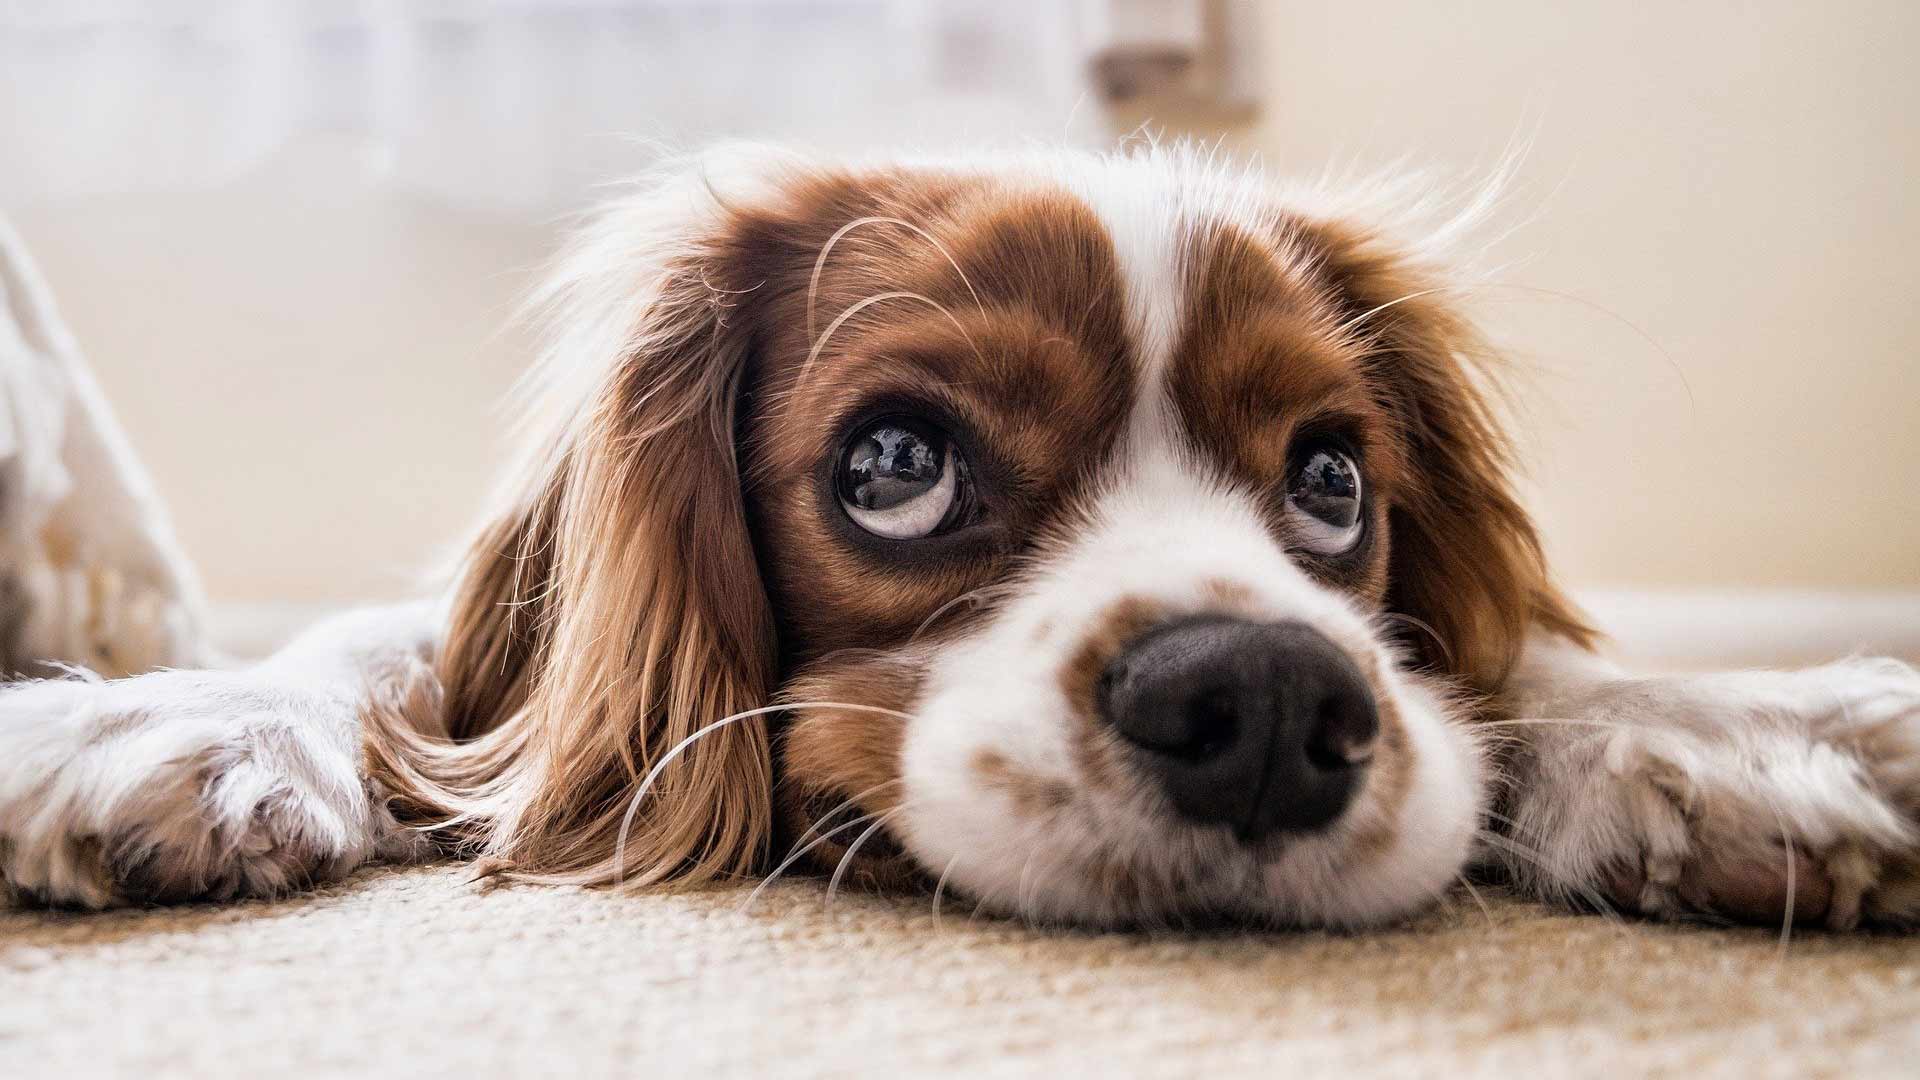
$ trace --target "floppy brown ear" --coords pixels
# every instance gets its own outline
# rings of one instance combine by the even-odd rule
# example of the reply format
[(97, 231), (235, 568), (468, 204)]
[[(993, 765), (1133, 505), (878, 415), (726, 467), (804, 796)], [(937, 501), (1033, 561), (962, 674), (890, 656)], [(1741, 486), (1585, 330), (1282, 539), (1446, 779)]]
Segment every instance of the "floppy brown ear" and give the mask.
[(1460, 295), (1408, 257), (1360, 229), (1324, 222), (1304, 227), (1305, 238), (1342, 301), (1350, 325), (1369, 342), (1369, 375), (1390, 414), (1397, 418), (1407, 451), (1408, 479), (1390, 512), (1389, 610), (1410, 616), (1429, 627), (1407, 635), (1407, 643), (1432, 667), (1456, 675), (1476, 691), (1493, 692), (1509, 675), (1527, 635), (1539, 629), (1590, 646), (1594, 635), (1549, 576), (1536, 528), (1512, 491), (1510, 449), (1480, 382), (1489, 375), (1479, 364), (1490, 355), (1475, 330), (1457, 311)]
[[(374, 748), (376, 771), (396, 793), (395, 804), (416, 822), (452, 831), (492, 869), (544, 881), (645, 883), (751, 872), (773, 827), (768, 726), (759, 718), (719, 722), (768, 702), (775, 665), (772, 623), (747, 529), (732, 443), (735, 390), (754, 338), (741, 257), (724, 239), (726, 214), (698, 184), (680, 183), (611, 212), (582, 239), (548, 299), (560, 337), (542, 372), (551, 414), (518, 488), (472, 548), (457, 586), (437, 672), (445, 694), (440, 723), (424, 735), (392, 727)], [(643, 779), (658, 768), (643, 798), (635, 801)]]

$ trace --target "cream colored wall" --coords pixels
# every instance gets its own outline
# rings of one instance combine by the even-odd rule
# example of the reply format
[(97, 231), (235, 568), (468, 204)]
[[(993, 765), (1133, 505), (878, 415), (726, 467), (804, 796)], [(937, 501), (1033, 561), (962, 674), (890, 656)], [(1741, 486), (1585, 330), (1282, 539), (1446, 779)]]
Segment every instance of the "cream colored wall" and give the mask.
[(503, 329), (553, 239), (550, 228), (347, 188), (334, 200), (307, 195), (317, 185), (276, 172), (219, 192), (94, 199), (77, 206), (31, 208), (15, 217), (117, 410), (173, 510), (182, 538), (216, 601), (330, 603), (400, 596), (470, 524), (503, 451), (498, 404), (521, 366), (526, 344)]
[[(1906, 49), (1920, 37), (1920, 5), (1902, 4), (1469, 5), (1275, 4), (1261, 28), (1270, 94), (1255, 125), (1228, 135), (1278, 169), (1318, 171), (1332, 158), (1367, 166), (1401, 158), (1459, 173), (1486, 167), (1515, 139), (1529, 144), (1507, 216), (1532, 222), (1490, 248), (1501, 279), (1579, 298), (1497, 289), (1480, 299), (1524, 375), (1524, 437), (1551, 548), (1570, 581), (1615, 585), (1913, 586), (1920, 583), (1920, 210), (1910, 178), (1920, 171), (1920, 87)], [(150, 462), (216, 598), (247, 601), (336, 601), (391, 594), (469, 519), (499, 454), (497, 401), (524, 355), (524, 341), (497, 332), (552, 236), (546, 225), (420, 203), (343, 182), (318, 184), (297, 159), (225, 191), (34, 206), (17, 215), (138, 445)]]
[(1511, 266), (1498, 279), (1566, 293), (1578, 301), (1511, 289), (1485, 292), (1481, 307), (1523, 371), (1526, 445), (1553, 554), (1571, 580), (1636, 585), (1920, 585), (1920, 188), (1920, 83), (1911, 48), (1920, 38), (1920, 6), (1912, 3), (1414, 3), (1271, 5), (1262, 32), (1271, 93), (1254, 128), (1235, 136), (1279, 169), (1318, 170), (1332, 157), (1374, 164), (1401, 158), (1460, 171), (1484, 168), (1515, 140), (1527, 147), (1506, 218), (1532, 222), (1491, 246), (1488, 263)]

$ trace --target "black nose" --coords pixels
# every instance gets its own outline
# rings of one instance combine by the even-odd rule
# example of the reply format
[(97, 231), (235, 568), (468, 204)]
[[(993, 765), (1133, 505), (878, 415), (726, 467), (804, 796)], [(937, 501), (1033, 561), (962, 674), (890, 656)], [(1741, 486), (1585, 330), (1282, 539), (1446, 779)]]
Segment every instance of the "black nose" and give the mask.
[(1107, 720), (1143, 754), (1177, 811), (1194, 822), (1229, 825), (1243, 841), (1277, 832), (1315, 830), (1344, 812), (1364, 772), (1378, 728), (1376, 706), (1368, 683), (1345, 653), (1317, 631), (1300, 622), (1260, 623), (1221, 617), (1203, 617), (1168, 625), (1142, 636), (1111, 663), (1102, 677), (1100, 698)]

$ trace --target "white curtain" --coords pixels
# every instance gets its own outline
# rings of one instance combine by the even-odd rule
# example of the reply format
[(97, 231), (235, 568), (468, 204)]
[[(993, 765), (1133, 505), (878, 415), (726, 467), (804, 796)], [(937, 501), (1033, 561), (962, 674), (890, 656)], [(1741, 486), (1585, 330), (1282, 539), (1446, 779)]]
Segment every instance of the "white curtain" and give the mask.
[(1088, 100), (1087, 5), (1046, 0), (363, 0), (0, 0), (0, 204), (221, 185), (260, 168), (315, 169), (314, 185), (362, 184), (489, 209), (520, 211), (569, 208), (590, 195), (592, 183), (633, 170), (666, 144), (683, 147), (725, 137), (776, 138), (830, 148), (1047, 140), (1106, 141), (1098, 104)]

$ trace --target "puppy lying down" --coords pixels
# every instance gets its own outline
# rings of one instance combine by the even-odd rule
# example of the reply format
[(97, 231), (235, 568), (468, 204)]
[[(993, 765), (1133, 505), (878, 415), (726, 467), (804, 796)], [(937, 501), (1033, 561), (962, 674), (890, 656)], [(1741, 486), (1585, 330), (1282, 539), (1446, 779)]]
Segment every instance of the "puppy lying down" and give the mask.
[[(1369, 926), (1421, 909), (1477, 864), (1544, 898), (1646, 913), (1852, 926), (1920, 917), (1920, 674), (1896, 661), (1855, 659), (1805, 671), (1642, 678), (1613, 666), (1550, 577), (1481, 384), (1482, 349), (1442, 266), (1450, 235), (1386, 191), (1294, 188), (1178, 150), (833, 164), (762, 152), (709, 156), (646, 181), (576, 238), (542, 297), (550, 343), (525, 386), (525, 452), (449, 589), (425, 602), (335, 618), (257, 665), (201, 671), (191, 582), (128, 454), (67, 463), (80, 485), (29, 514), (9, 508), (8, 581), (43, 570), (120, 583), (63, 607), (16, 588), (25, 623), (49, 611), (90, 633), (9, 639), (28, 658), (155, 672), (109, 681), (83, 675), (17, 682), (0, 691), (0, 877), (17, 900), (83, 907), (280, 893), (335, 878), (368, 861), (471, 857), (484, 875), (642, 888), (811, 865), (880, 888), (939, 888), (1000, 913), (1099, 926), (1229, 919), (1263, 924)], [(79, 369), (16, 249), (6, 283), (19, 365)], [(66, 393), (67, 410), (120, 446), (97, 395)], [(14, 386), (12, 408), (54, 399)]]

